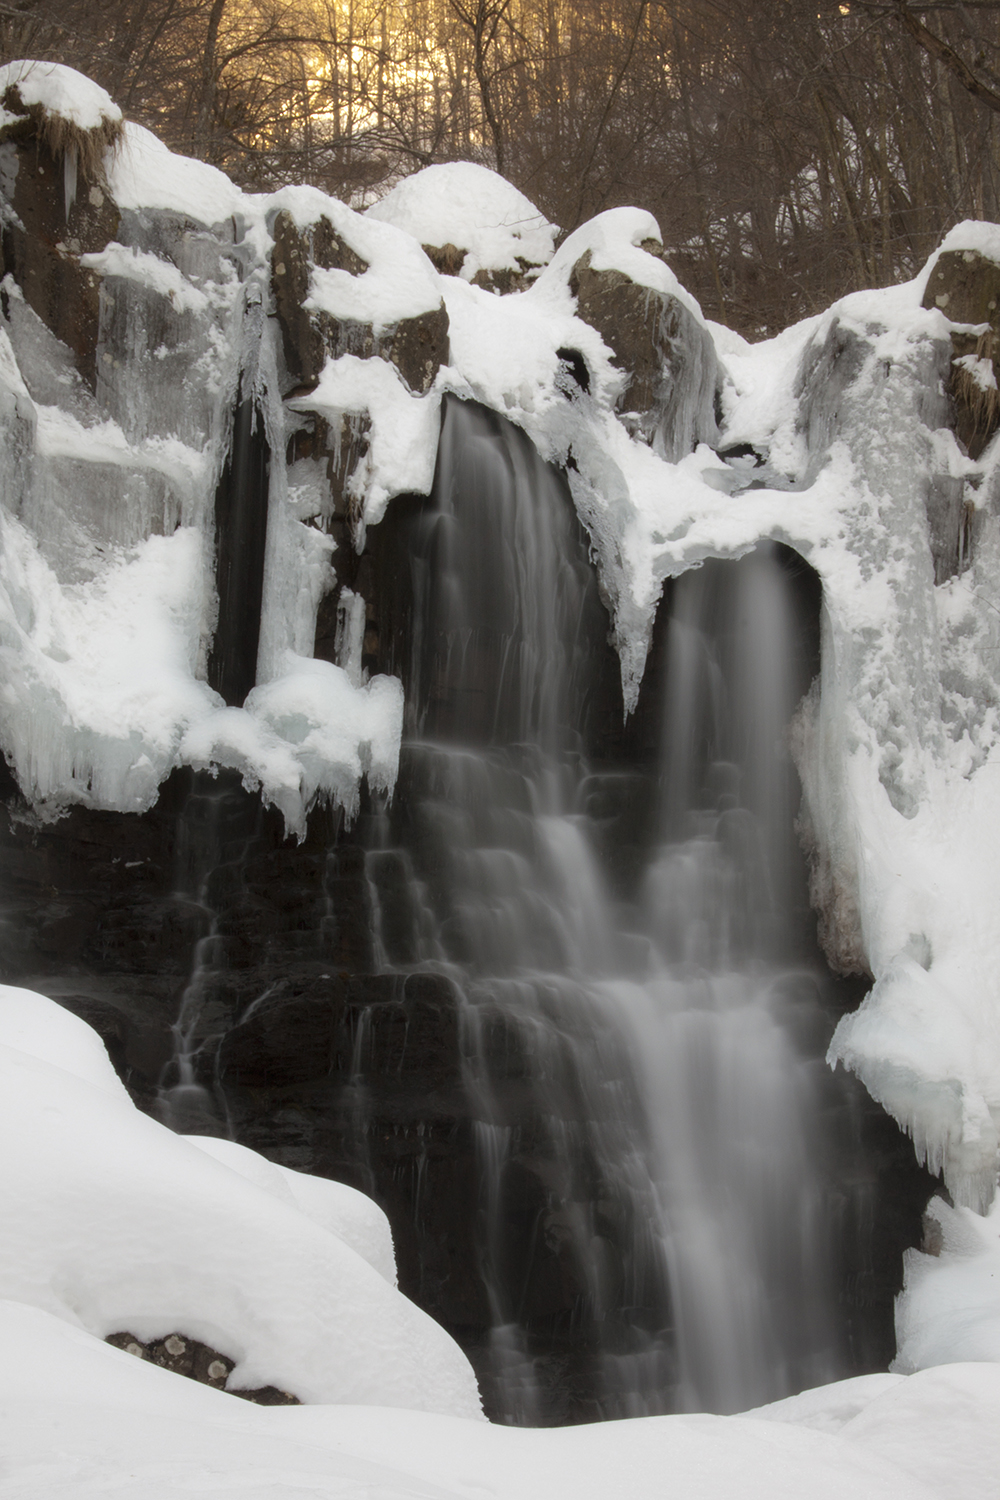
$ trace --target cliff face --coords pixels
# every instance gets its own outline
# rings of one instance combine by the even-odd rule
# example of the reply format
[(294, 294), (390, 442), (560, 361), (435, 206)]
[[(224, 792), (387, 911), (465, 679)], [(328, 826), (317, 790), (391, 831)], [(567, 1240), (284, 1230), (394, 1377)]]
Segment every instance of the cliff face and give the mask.
[[(526, 1354), (486, 1347), (503, 1322), (484, 1257), (484, 1134), (523, 1114), (536, 1077), (523, 1025), (495, 1015), (476, 1056), (492, 1081), (488, 1110), (470, 1072), (468, 910), (452, 860), (474, 824), (480, 858), (509, 856), (494, 908), (549, 910), (557, 854), (540, 852), (543, 780), (524, 745), (542, 746), (573, 796), (558, 815), (585, 822), (613, 902), (638, 910), (659, 827), (672, 579), (777, 542), (804, 595), (792, 744), (805, 795), (800, 820), (824, 952), (846, 987), (826, 994), (806, 1052), (816, 1059), (838, 1013), (872, 990), (835, 1031), (829, 1055), (857, 1073), (959, 1200), (985, 1210), (993, 1193), (1000, 1108), (996, 910), (998, 547), (994, 346), (1000, 237), (994, 226), (960, 225), (914, 285), (856, 296), (761, 347), (709, 326), (664, 262), (655, 222), (635, 209), (603, 214), (552, 251), (554, 232), (509, 185), (476, 167), (430, 169), (364, 216), (310, 188), (250, 198), (206, 165), (174, 158), (76, 74), (13, 63), (0, 79), (0, 249), (0, 741), (9, 766), (2, 819), (2, 977), (40, 988), (96, 1026), (138, 1103), (189, 1133), (230, 1133), (288, 1165), (356, 1182), (390, 1209), (404, 1287), (481, 1354), (487, 1377)], [(549, 1123), (503, 1157), (506, 1277), (528, 1288), (518, 1316), (557, 1374), (549, 1417), (592, 1413), (608, 1319), (584, 1273), (556, 1131)], [(882, 1324), (852, 1337), (854, 1366), (882, 1357), (900, 1247), (913, 1242), (926, 1179), (904, 1166), (897, 1135), (871, 1106), (863, 1177), (891, 1205), (867, 1242), (842, 1228), (842, 1284), (874, 1264), (855, 1303), (878, 1302)], [(636, 1227), (585, 1146), (574, 1156), (607, 1266), (627, 1262)], [(427, 763), (426, 742), (507, 756), (489, 793), (531, 837), (490, 825), (472, 784)], [(519, 495), (508, 534), (487, 506), (465, 561), (455, 562), (456, 494)], [(502, 613), (548, 546), (562, 616)], [(847, 1096), (828, 1086), (836, 1172), (852, 1159)], [(570, 1134), (593, 1113), (567, 1085), (556, 1117)], [(527, 916), (534, 972), (550, 959), (545, 916)], [(647, 1299), (659, 1335), (675, 1317), (661, 1284)], [(466, 456), (438, 439), (461, 408)], [(548, 539), (533, 529), (543, 490), (558, 527)], [(809, 923), (795, 887), (796, 955)], [(472, 626), (446, 623), (460, 593)]]

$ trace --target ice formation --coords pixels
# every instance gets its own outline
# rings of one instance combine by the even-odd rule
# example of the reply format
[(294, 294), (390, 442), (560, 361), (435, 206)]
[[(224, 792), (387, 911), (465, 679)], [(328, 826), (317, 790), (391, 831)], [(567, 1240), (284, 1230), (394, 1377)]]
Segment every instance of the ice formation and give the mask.
[[(363, 217), (311, 188), (245, 196), (211, 167), (172, 156), (146, 132), (130, 125), (95, 183), (75, 201), (45, 264), (80, 290), (77, 323), (64, 330), (45, 318), (43, 289), (8, 267), (0, 333), (0, 659), (0, 740), (25, 794), (41, 813), (75, 801), (120, 810), (149, 808), (169, 770), (180, 764), (235, 767), (300, 831), (316, 798), (356, 807), (360, 780), (392, 787), (402, 717), (398, 685), (364, 681), (353, 637), (336, 662), (312, 661), (317, 607), (333, 582), (338, 549), (360, 544), (395, 495), (429, 488), (443, 392), (481, 401), (519, 424), (545, 458), (566, 467), (579, 514), (590, 536), (621, 659), (625, 708), (635, 703), (662, 581), (711, 557), (736, 557), (768, 537), (797, 549), (821, 575), (824, 596), (822, 676), (797, 716), (794, 736), (825, 941), (835, 964), (873, 975), (869, 999), (837, 1029), (830, 1056), (856, 1071), (962, 1203), (985, 1210), (994, 1192), (1000, 1112), (1000, 891), (992, 845), (1000, 809), (996, 655), (1000, 642), (996, 442), (972, 460), (955, 438), (945, 390), (956, 337), (981, 335), (936, 288), (938, 257), (910, 285), (858, 295), (755, 347), (707, 323), (663, 261), (656, 222), (638, 210), (616, 209), (580, 228), (551, 257), (551, 227), (483, 168), (431, 168)], [(237, 401), (253, 401), (271, 458), (256, 685), (245, 702), (226, 705), (205, 679), (217, 614), (212, 497), (225, 466)], [(107, 107), (69, 70), (12, 63), (21, 98), (89, 126)], [(17, 151), (18, 115), (0, 147), (6, 228), (15, 241), (43, 189)], [(1000, 230), (962, 224), (939, 253), (1000, 263)], [(545, 268), (508, 296), (474, 283), (472, 271), (513, 264)], [(420, 247), (466, 250), (460, 275), (443, 275)], [(288, 443), (311, 421), (319, 448), (296, 458)], [(334, 519), (330, 474), (339, 473), (341, 511)], [(91, 371), (85, 330), (96, 319)]]
[(1000, 1278), (1000, 1199), (983, 1218), (968, 1208), (953, 1207), (937, 1196), (926, 1209), (924, 1249), (907, 1251), (904, 1257), (904, 1288), (898, 1300), (896, 1315), (898, 1350), (894, 1368), (906, 1374), (935, 1365), (968, 1361), (1000, 1362), (1000, 1303), (997, 1298), (997, 1285)]

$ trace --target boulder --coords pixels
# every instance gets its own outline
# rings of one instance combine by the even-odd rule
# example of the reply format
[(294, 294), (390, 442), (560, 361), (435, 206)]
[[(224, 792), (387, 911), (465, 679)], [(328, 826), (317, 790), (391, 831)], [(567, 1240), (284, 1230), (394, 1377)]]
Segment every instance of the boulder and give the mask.
[[(710, 334), (687, 306), (674, 296), (639, 284), (617, 269), (595, 270), (588, 251), (573, 265), (568, 285), (577, 302), (577, 315), (598, 332), (625, 376), (615, 407), (628, 425), (663, 457), (675, 463), (702, 441), (715, 442), (717, 435), (714, 404), (720, 373)], [(649, 240), (641, 248), (662, 259), (662, 247)]]
[(1000, 264), (974, 250), (943, 250), (932, 269), (923, 298), (923, 307), (937, 307), (955, 324), (990, 325), (979, 335), (955, 330), (951, 336), (954, 353), (948, 389), (954, 406), (954, 428), (972, 458), (978, 457), (1000, 424), (1000, 393), (997, 386), (1000, 369)]
[(311, 266), (340, 270), (355, 276), (363, 274), (368, 266), (346, 243), (326, 217), (302, 229), (285, 210), (278, 214), (273, 228), (272, 287), (282, 337), (291, 393), (301, 394), (314, 388), (326, 361), (349, 353), (361, 358), (380, 357), (395, 365), (411, 392), (426, 394), (448, 356), (448, 317), (444, 304), (376, 331), (371, 323), (335, 318), (326, 312), (307, 308)]

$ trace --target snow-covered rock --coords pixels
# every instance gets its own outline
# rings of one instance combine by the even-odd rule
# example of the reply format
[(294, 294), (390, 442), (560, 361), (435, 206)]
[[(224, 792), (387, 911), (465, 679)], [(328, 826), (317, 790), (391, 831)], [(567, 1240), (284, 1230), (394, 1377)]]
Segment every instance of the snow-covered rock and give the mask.
[(433, 165), (406, 177), (366, 211), (366, 216), (398, 227), (422, 245), (440, 270), (489, 289), (510, 287), (523, 279), (523, 272), (544, 266), (551, 259), (557, 230), (522, 193), (498, 174), (481, 165), (466, 161)]

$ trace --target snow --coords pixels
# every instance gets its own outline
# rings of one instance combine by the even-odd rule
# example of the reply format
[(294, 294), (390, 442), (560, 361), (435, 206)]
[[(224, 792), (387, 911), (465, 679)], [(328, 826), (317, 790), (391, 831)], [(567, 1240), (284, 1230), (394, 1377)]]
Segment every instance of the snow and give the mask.
[(104, 1345), (33, 1307), (0, 1303), (0, 1397), (7, 1417), (2, 1442), (6, 1492), (20, 1500), (48, 1500), (113, 1493), (132, 1500), (154, 1493), (168, 1500), (209, 1489), (215, 1494), (287, 1500), (307, 1494), (327, 1500), (481, 1500), (484, 1493), (502, 1500), (602, 1500), (626, 1487), (635, 1500), (657, 1500), (667, 1481), (672, 1500), (798, 1500), (804, 1491), (821, 1500), (991, 1500), (995, 1493), (1000, 1373), (992, 1366), (958, 1365), (912, 1377), (869, 1400), (859, 1414), (832, 1432), (759, 1414), (732, 1418), (693, 1416), (642, 1419), (555, 1430), (518, 1430), (447, 1416), (375, 1406), (253, 1407)]
[(116, 124), (122, 120), (122, 112), (103, 88), (73, 69), (57, 63), (27, 60), (18, 60), (0, 66), (0, 98), (12, 87), (16, 88), (25, 107), (40, 106), (46, 115), (59, 117), (85, 131), (97, 129), (106, 123)]
[[(180, 1330), (236, 1360), (230, 1389), (274, 1384), (310, 1402), (366, 1402), (474, 1417), (479, 1410), (475, 1379), (463, 1355), (443, 1330), (399, 1293), (386, 1273), (384, 1235), (344, 1191), (298, 1187), (299, 1174), (282, 1174), (244, 1148), (190, 1143), (140, 1113), (99, 1063), (90, 1029), (43, 997), (4, 987), (0, 989), (0, 1111), (6, 1148), (0, 1174), (5, 1229), (0, 1244), (0, 1296), (42, 1311), (97, 1338), (126, 1330), (147, 1341)], [(349, 1245), (351, 1239), (364, 1241), (377, 1268)], [(347, 1239), (337, 1232), (338, 1211), (346, 1209)]]
[(557, 228), (547, 222), (532, 202), (498, 174), (473, 162), (434, 164), (405, 178), (366, 211), (366, 216), (398, 227), (422, 245), (441, 248), (449, 244), (467, 252), (459, 275), (470, 283), (479, 271), (517, 271), (524, 266), (543, 266), (551, 260)]
[(109, 191), (115, 203), (125, 210), (155, 210), (176, 215), (180, 218), (211, 226), (241, 213), (246, 203), (245, 197), (222, 172), (208, 164), (173, 153), (148, 130), (129, 121), (125, 127), (123, 142), (105, 167)]
[(365, 1260), (393, 1287), (397, 1283), (394, 1248), (388, 1219), (369, 1197), (345, 1184), (313, 1176), (270, 1162), (256, 1152), (229, 1140), (216, 1137), (187, 1136), (187, 1140), (214, 1158), (281, 1200), (296, 1207), (308, 1218), (334, 1234)]
[(979, 389), (985, 392), (997, 391), (997, 383), (992, 360), (971, 355), (957, 357), (953, 362), (956, 368), (963, 370), (968, 374)]

